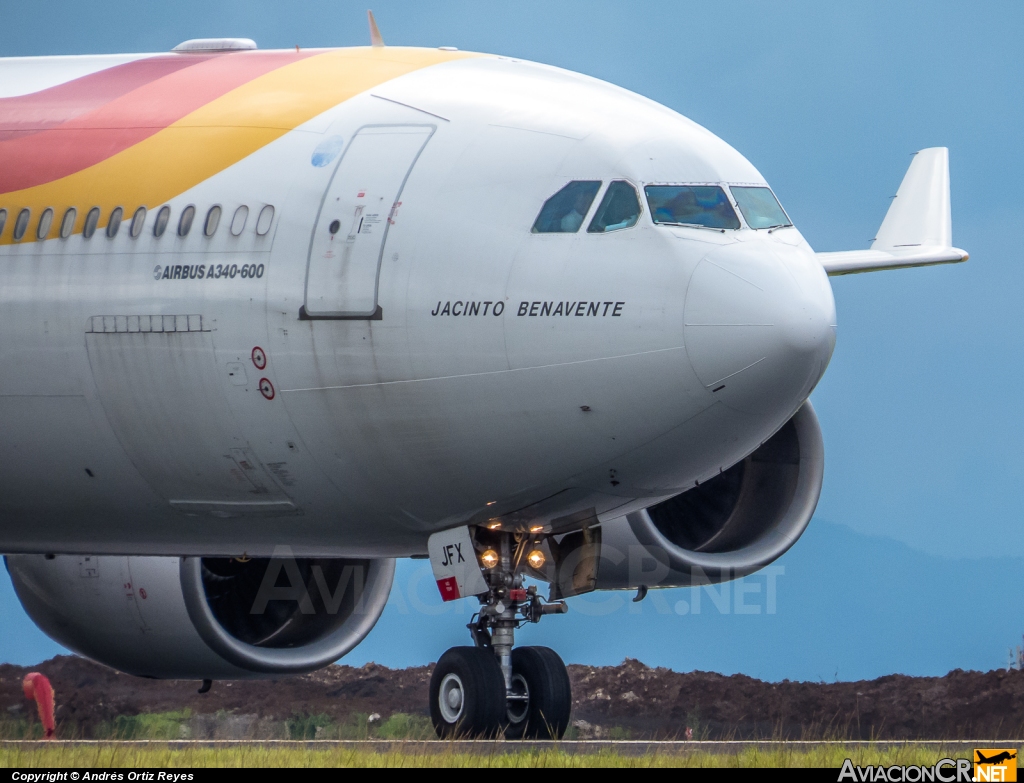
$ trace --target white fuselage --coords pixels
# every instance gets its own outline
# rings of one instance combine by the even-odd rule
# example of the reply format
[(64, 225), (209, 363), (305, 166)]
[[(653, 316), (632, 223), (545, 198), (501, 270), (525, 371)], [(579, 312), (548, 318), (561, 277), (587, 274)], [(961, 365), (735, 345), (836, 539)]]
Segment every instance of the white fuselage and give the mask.
[[(683, 491), (743, 459), (790, 419), (822, 376), (834, 346), (835, 308), (827, 276), (796, 228), (720, 230), (653, 224), (643, 193), (644, 184), (764, 184), (760, 173), (725, 141), (666, 108), (609, 84), (556, 69), (502, 58), (480, 57), (425, 67), (349, 99), (171, 199), (171, 225), (162, 237), (153, 236), (154, 204), (138, 237), (130, 235), (131, 204), (119, 233), (0, 245), (0, 552), (180, 555), (255, 555), (287, 543), (295, 552), (375, 557), (424, 554), (428, 535), (443, 528), (495, 518), (544, 521), (572, 516), (614, 518)], [(572, 179), (635, 184), (645, 210), (634, 227), (607, 233), (530, 233), (543, 202)], [(334, 179), (356, 138), (375, 134), (381, 165), (365, 167), (347, 189)], [(196, 206), (195, 225), (185, 238), (174, 229), (189, 204)], [(333, 205), (346, 217), (332, 241), (323, 230)], [(211, 206), (223, 209), (212, 238), (201, 229)], [(12, 66), (0, 64), (0, 89), (15, 94)], [(247, 224), (234, 237), (231, 222), (239, 206), (248, 206)], [(275, 207), (265, 235), (255, 231), (264, 206)]]

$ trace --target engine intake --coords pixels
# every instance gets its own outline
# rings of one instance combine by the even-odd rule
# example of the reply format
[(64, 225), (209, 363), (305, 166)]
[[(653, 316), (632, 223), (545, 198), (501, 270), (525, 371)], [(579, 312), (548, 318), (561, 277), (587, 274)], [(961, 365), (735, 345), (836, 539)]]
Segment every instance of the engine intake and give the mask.
[(339, 659), (365, 638), (383, 612), (393, 582), (395, 560), (293, 558), (289, 556), (247, 560), (204, 558), (16, 555), (5, 558), (16, 592), (28, 614), (51, 638), (74, 651), (128, 673), (156, 678), (241, 679), (307, 672)]
[(823, 479), (824, 455), (820, 426), (809, 400), (778, 432), (744, 460), (714, 478), (686, 492), (641, 511), (602, 524), (600, 561), (595, 589), (684, 586), (725, 581), (757, 571), (778, 558), (794, 544), (806, 529), (819, 499)]
[(365, 638), (381, 614), (390, 592), (395, 568), (394, 560), (293, 559), (287, 557), (241, 561), (221, 558), (182, 558), (180, 571), (183, 599), (193, 626), (208, 646), (226, 660), (244, 669), (264, 673), (294, 673), (315, 670), (343, 656)]

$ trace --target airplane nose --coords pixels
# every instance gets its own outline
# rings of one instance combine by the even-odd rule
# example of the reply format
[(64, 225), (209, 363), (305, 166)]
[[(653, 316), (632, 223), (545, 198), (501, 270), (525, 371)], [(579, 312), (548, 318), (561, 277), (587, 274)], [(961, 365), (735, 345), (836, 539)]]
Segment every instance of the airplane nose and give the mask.
[(688, 287), (684, 312), (684, 343), (691, 363), (700, 381), (726, 406), (751, 414), (789, 415), (805, 400), (824, 373), (835, 346), (835, 306), (830, 284), (822, 267), (806, 249), (767, 242), (744, 242), (721, 247), (704, 258), (697, 266)]

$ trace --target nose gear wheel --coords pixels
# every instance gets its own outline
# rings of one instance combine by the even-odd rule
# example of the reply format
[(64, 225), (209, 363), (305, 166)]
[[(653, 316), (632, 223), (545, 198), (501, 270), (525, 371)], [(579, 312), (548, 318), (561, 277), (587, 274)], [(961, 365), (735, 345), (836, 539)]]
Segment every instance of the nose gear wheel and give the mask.
[(441, 738), (466, 737), (493, 737), (498, 735), (505, 716), (505, 687), (500, 665), (490, 650), (474, 647), (454, 647), (445, 652), (438, 661), (431, 678), (429, 694), (431, 719), (437, 733)]
[[(538, 646), (514, 648), (512, 652), (513, 687), (507, 698), (507, 723), (504, 730), (506, 739), (560, 739), (568, 726), (572, 707), (571, 686), (566, 667), (558, 654), (550, 648)], [(512, 700), (517, 691), (518, 682), (525, 686), (525, 700)]]

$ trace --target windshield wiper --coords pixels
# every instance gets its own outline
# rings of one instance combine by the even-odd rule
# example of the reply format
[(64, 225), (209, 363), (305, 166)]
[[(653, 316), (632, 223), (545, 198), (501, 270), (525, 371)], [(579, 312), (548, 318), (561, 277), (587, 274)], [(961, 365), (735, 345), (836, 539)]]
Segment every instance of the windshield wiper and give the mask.
[(654, 225), (662, 225), (678, 227), (683, 227), (704, 229), (716, 231), (725, 233), (725, 228), (703, 225), (705, 224), (662, 221), (657, 221)]

